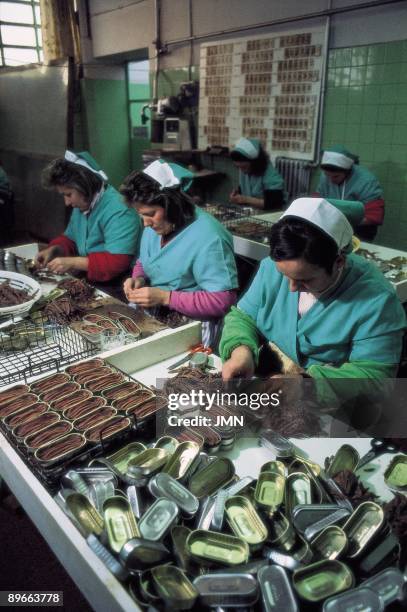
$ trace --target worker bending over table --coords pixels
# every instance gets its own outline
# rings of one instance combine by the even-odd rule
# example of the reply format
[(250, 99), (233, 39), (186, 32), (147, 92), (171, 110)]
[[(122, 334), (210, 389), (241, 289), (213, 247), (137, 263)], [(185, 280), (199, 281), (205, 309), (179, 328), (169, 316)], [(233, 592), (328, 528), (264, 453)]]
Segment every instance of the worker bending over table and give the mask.
[(259, 269), (246, 293), (226, 317), (220, 344), (220, 352), (223, 362), (222, 376), (226, 381), (235, 377), (252, 378), (258, 363), (261, 335), (275, 346), (297, 366), (299, 373), (317, 379), (349, 378), (368, 379), (395, 377), (400, 357), (403, 333), (405, 329), (405, 315), (394, 289), (375, 266), (358, 255), (349, 253), (352, 236), (352, 227), (342, 212), (322, 198), (299, 198), (293, 202), (270, 231), (271, 255), (261, 262)]
[(355, 230), (356, 235), (363, 240), (372, 241), (376, 235), (379, 226), (383, 224), (385, 203), (383, 197), (383, 190), (374, 174), (359, 164), (359, 158), (339, 144), (323, 151), (320, 167), (322, 171), (315, 194), (327, 199), (332, 198), (351, 201), (360, 201), (364, 207), (364, 216), (360, 223)]
[(278, 210), (284, 207), (286, 198), (284, 180), (272, 164), (268, 155), (263, 148), (259, 140), (255, 139), (250, 139), (242, 137), (236, 144), (230, 155), (234, 164), (239, 170), (239, 187), (230, 193), (230, 201), (235, 204), (252, 206), (256, 208), (267, 210)]
[(85, 272), (89, 281), (100, 281), (105, 282), (120, 276), (131, 267), (133, 261), (138, 254), (142, 228), (141, 220), (135, 211), (130, 209), (124, 204), (120, 195), (116, 189), (107, 183), (107, 177), (90, 154), (86, 152), (76, 154), (67, 150), (64, 159), (60, 158), (53, 161), (43, 172), (43, 183), (46, 188), (55, 190), (62, 195), (66, 206), (73, 208), (71, 218), (63, 234), (52, 240), (46, 249), (41, 250), (36, 257), (36, 264), (40, 267), (46, 267), (56, 274), (71, 272)]
[(237, 276), (232, 236), (214, 217), (195, 206), (189, 196), (182, 191), (179, 178), (174, 173), (172, 165), (156, 160), (142, 172), (133, 172), (125, 180), (120, 190), (129, 206), (135, 208), (144, 221), (144, 230), (141, 242), (140, 255), (132, 274), (124, 283), (124, 290), (129, 302), (145, 308), (165, 307), (203, 322), (203, 341), (206, 346), (214, 346), (221, 321), (225, 314), (236, 301)]

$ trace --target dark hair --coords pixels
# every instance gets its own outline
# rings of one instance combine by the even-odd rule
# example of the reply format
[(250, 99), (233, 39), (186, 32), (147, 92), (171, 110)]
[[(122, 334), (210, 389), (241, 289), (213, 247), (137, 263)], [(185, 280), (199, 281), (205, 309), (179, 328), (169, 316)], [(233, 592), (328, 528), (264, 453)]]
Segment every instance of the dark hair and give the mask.
[(319, 228), (302, 219), (294, 217), (285, 217), (273, 225), (270, 231), (270, 257), (275, 261), (284, 261), (302, 258), (311, 264), (316, 265), (324, 269), (328, 274), (332, 273), (334, 263), (339, 253), (338, 246), (334, 240)]
[(118, 190), (124, 197), (127, 205), (142, 204), (162, 207), (165, 212), (165, 216), (166, 220), (174, 225), (174, 230), (179, 230), (193, 220), (195, 211), (195, 207), (190, 197), (180, 190), (179, 186), (170, 187), (161, 189), (159, 183), (155, 180), (142, 172), (134, 171), (125, 178), (123, 183)]
[(102, 187), (104, 182), (102, 178), (90, 170), (85, 167), (61, 158), (57, 158), (48, 165), (42, 172), (42, 186), (46, 189), (54, 189), (59, 186), (64, 187), (66, 186), (75, 189), (82, 194), (90, 204), (95, 195)]
[(249, 174), (257, 176), (262, 176), (265, 172), (269, 163), (269, 156), (260, 144), (259, 152), (258, 156), (254, 159), (250, 159), (243, 154), (237, 151), (232, 150), (230, 154), (230, 158), (234, 161), (239, 162), (250, 162), (250, 169)]

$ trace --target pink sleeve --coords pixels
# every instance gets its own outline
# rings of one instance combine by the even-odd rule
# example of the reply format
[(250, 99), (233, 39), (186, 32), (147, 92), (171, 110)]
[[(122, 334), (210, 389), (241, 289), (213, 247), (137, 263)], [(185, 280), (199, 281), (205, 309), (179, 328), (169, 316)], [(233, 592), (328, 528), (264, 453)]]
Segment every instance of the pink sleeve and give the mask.
[(132, 272), (132, 278), (134, 278), (141, 277), (146, 278), (146, 275), (143, 269), (143, 267), (141, 262), (139, 259), (137, 260)]
[(188, 292), (182, 291), (171, 291), (170, 302), (169, 304), (170, 308), (192, 318), (202, 319), (223, 317), (227, 312), (231, 306), (235, 304), (237, 300), (237, 296), (236, 291), (232, 290), (213, 292), (203, 291)]

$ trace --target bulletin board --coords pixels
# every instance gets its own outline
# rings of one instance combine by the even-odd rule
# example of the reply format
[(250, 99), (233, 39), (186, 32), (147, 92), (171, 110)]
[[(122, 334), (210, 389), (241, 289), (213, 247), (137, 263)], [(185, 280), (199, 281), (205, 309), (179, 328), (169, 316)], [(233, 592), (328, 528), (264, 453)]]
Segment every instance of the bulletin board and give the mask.
[(277, 34), (242, 38), (201, 44), (200, 54), (199, 147), (203, 149), (209, 146), (221, 145), (232, 148), (240, 137), (258, 138), (272, 157), (281, 156), (307, 160), (313, 160), (317, 133), (319, 105), (325, 53), (325, 25)]

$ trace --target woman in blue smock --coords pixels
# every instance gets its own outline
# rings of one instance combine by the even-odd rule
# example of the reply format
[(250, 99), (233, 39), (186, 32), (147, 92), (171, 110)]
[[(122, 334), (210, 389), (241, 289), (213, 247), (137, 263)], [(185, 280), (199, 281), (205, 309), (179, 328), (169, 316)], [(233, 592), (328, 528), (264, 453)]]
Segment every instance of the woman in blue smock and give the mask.
[(89, 281), (107, 281), (120, 276), (129, 269), (133, 260), (138, 254), (142, 229), (141, 220), (135, 211), (127, 208), (117, 190), (107, 183), (107, 176), (88, 152), (76, 153), (66, 150), (65, 159), (55, 159), (43, 172), (43, 183), (46, 188), (55, 190), (62, 195), (66, 206), (73, 209), (69, 223), (63, 234), (52, 240), (46, 249), (41, 250), (36, 257), (36, 264), (40, 267), (48, 267), (53, 273), (62, 274), (68, 272), (82, 272), (86, 274)]
[(268, 210), (278, 210), (283, 208), (285, 204), (284, 180), (278, 172), (273, 166), (267, 154), (257, 139), (250, 139), (242, 137), (236, 144), (230, 155), (234, 164), (239, 170), (239, 187), (230, 194), (230, 201), (235, 204), (251, 206), (261, 209)]
[(220, 345), (224, 378), (228, 379), (238, 376), (251, 377), (258, 362), (261, 336), (276, 345), (277, 349), (305, 374), (316, 379), (381, 379), (395, 376), (400, 357), (403, 333), (405, 329), (405, 315), (395, 291), (376, 266), (355, 254), (346, 255), (352, 236), (352, 228), (344, 215), (330, 203), (320, 198), (301, 198), (294, 201), (270, 232), (271, 255), (262, 261), (253, 282), (238, 304), (226, 317)]
[(140, 254), (132, 275), (124, 284), (124, 290), (129, 302), (147, 308), (163, 307), (183, 314), (191, 318), (203, 321), (203, 340), (206, 345), (214, 344), (219, 322), (236, 300), (237, 276), (233, 250), (232, 236), (215, 218), (195, 206), (190, 198), (180, 189), (180, 179), (175, 175), (171, 165), (158, 160), (151, 164), (142, 172), (134, 172), (126, 178), (120, 190), (129, 206), (134, 207), (143, 219), (145, 227), (141, 243)]

